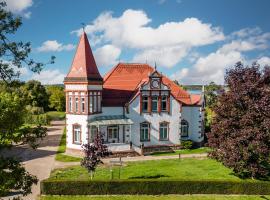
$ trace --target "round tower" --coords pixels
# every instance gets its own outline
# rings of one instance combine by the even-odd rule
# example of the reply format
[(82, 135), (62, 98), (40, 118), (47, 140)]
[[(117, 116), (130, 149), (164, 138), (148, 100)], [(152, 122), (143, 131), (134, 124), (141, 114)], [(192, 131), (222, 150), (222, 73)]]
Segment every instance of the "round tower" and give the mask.
[(89, 134), (88, 121), (91, 115), (100, 114), (102, 111), (101, 101), (102, 99), (103, 79), (100, 74), (97, 67), (89, 42), (87, 36), (85, 32), (83, 32), (80, 38), (80, 40), (69, 72), (65, 78), (64, 81), (66, 96), (66, 126), (67, 144), (67, 148), (72, 149), (81, 149), (81, 145), (90, 141)]

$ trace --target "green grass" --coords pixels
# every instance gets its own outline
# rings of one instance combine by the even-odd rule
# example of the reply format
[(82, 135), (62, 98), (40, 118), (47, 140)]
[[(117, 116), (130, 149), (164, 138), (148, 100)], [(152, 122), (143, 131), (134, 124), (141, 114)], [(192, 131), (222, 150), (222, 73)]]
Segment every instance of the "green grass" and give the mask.
[[(214, 160), (210, 159), (181, 159), (183, 160), (175, 159), (168, 160), (156, 160), (148, 161), (130, 162), (124, 163), (125, 167), (122, 167), (121, 174), (121, 179), (167, 179), (202, 180), (242, 180), (235, 176), (234, 176), (231, 170), (225, 167), (220, 163)], [(62, 169), (58, 169), (52, 172), (50, 179), (55, 180), (55, 179), (74, 180), (80, 180), (91, 179), (86, 169), (79, 166), (74, 166), (68, 168)], [(103, 180), (110, 179), (111, 175), (108, 166), (101, 165), (97, 169), (93, 180)], [(119, 167), (114, 167), (114, 176), (118, 178), (118, 173)]]
[(41, 200), (108, 200), (106, 199), (115, 200), (265, 200), (270, 199), (270, 195), (265, 196), (263, 195), (161, 195), (157, 196), (149, 195), (111, 195), (91, 196), (61, 196), (55, 195), (57, 196), (41, 196)]
[(66, 127), (63, 132), (59, 146), (57, 152), (55, 159), (55, 160), (63, 162), (78, 162), (82, 159), (80, 158), (67, 155), (64, 154), (66, 150)]
[(151, 154), (151, 155), (156, 156), (162, 156), (175, 155), (179, 155), (179, 153), (182, 154), (196, 154), (207, 153), (211, 151), (211, 149), (207, 147), (200, 147), (202, 148), (192, 149), (188, 149), (176, 150), (173, 152), (156, 152)]
[(51, 111), (45, 113), (50, 117), (51, 120), (64, 120), (65, 118), (65, 112)]

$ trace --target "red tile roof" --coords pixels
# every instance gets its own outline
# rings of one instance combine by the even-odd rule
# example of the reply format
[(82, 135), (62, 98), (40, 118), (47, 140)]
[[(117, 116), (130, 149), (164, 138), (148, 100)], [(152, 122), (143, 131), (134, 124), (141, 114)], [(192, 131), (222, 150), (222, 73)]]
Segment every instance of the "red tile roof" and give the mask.
[[(143, 83), (148, 82), (149, 76), (155, 69), (148, 64), (130, 63), (120, 63), (115, 66), (112, 70), (107, 73), (104, 78), (103, 91), (103, 106), (123, 106), (136, 96), (138, 94), (139, 86)], [(171, 93), (175, 99), (184, 104), (189, 105), (196, 105), (199, 101), (199, 97), (191, 95), (164, 75), (162, 75), (162, 82), (166, 85), (171, 89)]]
[(87, 80), (102, 80), (102, 78), (100, 74), (96, 65), (88, 39), (86, 33), (82, 33), (79, 43), (77, 47), (76, 53), (73, 60), (72, 65), (68, 74), (65, 81), (71, 80), (75, 78), (76, 79), (80, 80), (83, 78)]

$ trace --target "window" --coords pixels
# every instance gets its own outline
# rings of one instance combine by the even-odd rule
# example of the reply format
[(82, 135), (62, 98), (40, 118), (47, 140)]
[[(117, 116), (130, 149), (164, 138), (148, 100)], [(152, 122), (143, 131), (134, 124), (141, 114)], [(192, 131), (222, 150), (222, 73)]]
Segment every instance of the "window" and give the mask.
[(142, 110), (143, 112), (147, 112), (148, 110), (148, 97), (147, 96), (143, 96), (142, 99)]
[(96, 93), (94, 93), (93, 100), (93, 111), (94, 113), (97, 112), (97, 98)]
[(85, 112), (85, 98), (83, 96), (81, 99), (81, 112)]
[(73, 143), (78, 144), (82, 143), (81, 142), (81, 126), (79, 125), (73, 125)]
[(141, 123), (140, 128), (140, 141), (150, 141), (150, 123), (146, 122), (142, 122), (144, 123)]
[(152, 112), (157, 112), (158, 110), (158, 96), (153, 96), (152, 99)]
[(180, 125), (181, 128), (180, 129), (181, 137), (188, 137), (188, 130), (189, 126), (187, 121), (185, 120), (181, 120), (181, 127)]
[(168, 133), (169, 127), (169, 123), (165, 122), (162, 122), (161, 124), (160, 122), (159, 133), (160, 140), (168, 140)]
[(91, 133), (90, 138), (90, 142), (94, 142), (94, 140), (98, 132), (98, 130), (97, 126), (91, 126), (90, 131), (90, 135)]
[(93, 111), (93, 98), (92, 93), (91, 91), (89, 98), (89, 112), (92, 113)]
[(97, 111), (100, 112), (101, 112), (101, 97), (99, 92), (99, 95), (97, 97), (97, 101), (98, 101), (97, 105), (98, 105)]
[(167, 111), (167, 96), (162, 96), (161, 99), (161, 111)]
[(114, 143), (118, 141), (119, 141), (118, 126), (109, 126), (108, 129), (108, 142), (110, 142)]
[(69, 112), (72, 112), (72, 96), (70, 96), (69, 99)]
[(78, 97), (76, 97), (75, 100), (75, 112), (78, 112)]

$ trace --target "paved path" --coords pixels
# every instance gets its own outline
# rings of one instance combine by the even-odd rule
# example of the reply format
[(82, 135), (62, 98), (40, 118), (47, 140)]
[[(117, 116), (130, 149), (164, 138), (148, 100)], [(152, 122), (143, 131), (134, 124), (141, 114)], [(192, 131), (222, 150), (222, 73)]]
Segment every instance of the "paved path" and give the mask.
[(54, 167), (55, 160), (55, 156), (63, 131), (65, 121), (53, 121), (52, 126), (48, 127), (48, 135), (41, 141), (40, 145), (36, 151), (28, 147), (27, 145), (14, 148), (8, 152), (10, 155), (14, 155), (21, 158), (23, 164), (28, 172), (33, 175), (37, 176), (39, 180), (39, 184), (32, 186), (32, 194), (29, 195), (23, 198), (29, 200), (34, 200), (40, 193), (40, 181), (45, 179), (49, 177), (51, 171)]
[[(155, 160), (174, 159), (178, 159), (179, 157), (179, 155), (158, 156), (154, 156), (148, 155), (150, 156), (145, 156), (127, 157), (123, 157), (120, 159), (124, 162), (128, 162), (143, 161)], [(60, 162), (56, 161), (54, 167), (57, 168), (64, 168), (66, 167), (80, 165), (80, 162)], [(183, 154), (181, 155), (181, 159), (184, 158), (195, 158), (199, 159), (206, 158), (208, 154), (207, 153), (204, 153), (200, 154)], [(103, 159), (104, 164), (108, 164), (113, 160), (119, 160), (119, 158), (105, 158), (107, 159)]]

